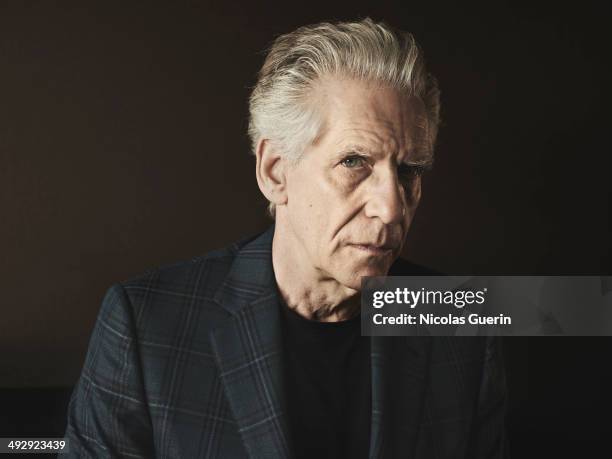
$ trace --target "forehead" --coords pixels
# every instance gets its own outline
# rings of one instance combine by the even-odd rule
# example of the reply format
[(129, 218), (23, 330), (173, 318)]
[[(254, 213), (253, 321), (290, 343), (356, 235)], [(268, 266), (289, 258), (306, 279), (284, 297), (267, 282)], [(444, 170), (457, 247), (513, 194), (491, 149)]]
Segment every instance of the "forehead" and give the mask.
[(333, 149), (342, 148), (363, 149), (372, 154), (398, 155), (403, 158), (415, 159), (428, 155), (422, 140), (426, 128), (424, 106), (417, 98), (410, 98), (389, 86), (369, 82), (347, 79), (329, 78), (320, 82), (316, 90), (324, 121), (324, 128), (320, 141)]

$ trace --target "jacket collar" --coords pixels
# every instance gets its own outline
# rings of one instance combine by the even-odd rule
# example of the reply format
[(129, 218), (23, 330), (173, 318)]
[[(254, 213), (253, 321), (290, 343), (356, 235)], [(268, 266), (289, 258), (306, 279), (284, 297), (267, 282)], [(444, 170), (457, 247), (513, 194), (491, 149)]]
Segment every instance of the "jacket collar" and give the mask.
[(285, 396), (282, 361), (282, 342), (279, 300), (272, 264), (272, 241), (275, 230), (273, 226), (264, 233), (247, 243), (236, 246), (237, 253), (229, 272), (213, 299), (231, 314), (224, 324), (211, 332), (211, 341), (223, 387), (244, 445), (250, 457), (261, 457), (288, 458), (292, 457)]
[[(275, 228), (273, 224), (268, 230), (245, 244), (236, 246), (237, 253), (229, 272), (214, 298), (231, 315), (224, 325), (211, 332), (211, 339), (222, 383), (245, 447), (251, 457), (269, 457), (290, 458), (292, 454), (283, 376), (280, 301), (272, 264), (272, 242)], [(431, 343), (428, 337), (371, 337), (372, 411), (369, 458), (413, 456), (422, 415)]]
[(221, 286), (214, 296), (214, 300), (232, 315), (238, 315), (241, 309), (247, 306), (252, 302), (268, 294), (277, 293), (276, 282), (272, 262), (272, 247), (275, 225), (271, 225), (266, 231), (244, 243), (237, 243), (233, 248), (237, 252), (228, 274)]

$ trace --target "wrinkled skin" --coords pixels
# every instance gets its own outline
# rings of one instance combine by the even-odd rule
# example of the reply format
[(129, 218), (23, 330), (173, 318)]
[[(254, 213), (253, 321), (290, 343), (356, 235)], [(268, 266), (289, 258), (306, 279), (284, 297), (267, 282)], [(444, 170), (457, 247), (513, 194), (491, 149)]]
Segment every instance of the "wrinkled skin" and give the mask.
[(360, 290), (361, 276), (384, 276), (399, 255), (420, 200), (422, 182), (413, 165), (427, 162), (427, 157), (418, 149), (419, 121), (422, 116), (421, 105), (401, 95), (390, 87), (352, 80), (327, 79), (317, 86), (316, 95), (324, 121), (324, 129), (315, 143), (308, 147), (297, 165), (289, 164), (264, 141), (258, 150), (258, 182), (265, 195), (276, 204), (276, 226), (273, 244), (273, 264), (279, 288), (286, 302), (305, 317), (331, 321), (344, 319), (355, 313), (355, 295)]

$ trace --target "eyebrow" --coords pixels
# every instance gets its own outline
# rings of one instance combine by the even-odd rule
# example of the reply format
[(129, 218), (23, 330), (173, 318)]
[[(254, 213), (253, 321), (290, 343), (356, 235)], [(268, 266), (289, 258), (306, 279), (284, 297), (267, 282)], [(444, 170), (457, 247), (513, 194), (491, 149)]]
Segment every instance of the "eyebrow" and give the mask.
[(381, 156), (370, 149), (359, 144), (348, 144), (342, 147), (341, 148), (341, 153), (339, 154), (345, 154), (351, 152), (359, 153), (364, 154), (368, 154), (372, 156)]
[[(383, 156), (378, 152), (374, 151), (362, 145), (358, 144), (348, 144), (341, 148), (338, 156), (341, 156), (351, 152), (358, 154), (365, 154), (375, 158)], [(402, 161), (401, 165), (405, 165), (411, 167), (418, 167), (428, 169), (432, 168), (433, 164), (433, 155), (428, 154), (414, 160), (406, 160)], [(409, 154), (410, 157), (414, 152), (414, 148)]]
[(433, 165), (433, 157), (430, 156), (421, 160), (413, 161), (404, 161), (403, 160), (402, 165), (406, 165), (412, 167), (418, 167), (426, 169), (431, 169)]

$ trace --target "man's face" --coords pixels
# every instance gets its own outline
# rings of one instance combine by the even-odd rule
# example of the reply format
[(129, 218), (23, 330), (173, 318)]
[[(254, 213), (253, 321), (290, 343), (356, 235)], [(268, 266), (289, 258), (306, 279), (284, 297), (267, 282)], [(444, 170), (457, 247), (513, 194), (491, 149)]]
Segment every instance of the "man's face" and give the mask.
[(349, 288), (360, 289), (361, 277), (386, 275), (393, 261), (399, 256), (407, 233), (420, 199), (420, 177), (415, 174), (414, 164), (421, 164), (428, 159), (416, 146), (421, 131), (417, 127), (422, 119), (422, 110), (418, 104), (412, 103), (393, 89), (353, 80), (330, 80), (317, 87), (317, 99), (322, 101), (325, 129), (318, 141), (307, 149), (300, 161), (287, 171), (287, 191), (286, 220), (301, 247), (297, 250), (304, 255), (322, 277), (332, 279)]

